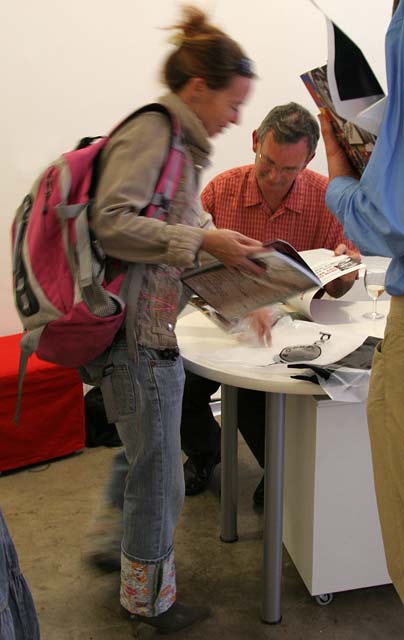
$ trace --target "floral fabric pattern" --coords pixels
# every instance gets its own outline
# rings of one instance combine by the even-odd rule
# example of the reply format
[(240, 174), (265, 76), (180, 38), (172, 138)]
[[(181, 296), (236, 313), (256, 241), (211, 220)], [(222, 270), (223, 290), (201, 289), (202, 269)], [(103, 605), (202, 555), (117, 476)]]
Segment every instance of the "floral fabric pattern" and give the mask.
[(144, 563), (129, 559), (123, 552), (121, 556), (121, 604), (129, 612), (144, 616), (157, 616), (170, 608), (176, 599), (176, 585), (174, 553), (172, 550), (167, 557), (158, 563)]

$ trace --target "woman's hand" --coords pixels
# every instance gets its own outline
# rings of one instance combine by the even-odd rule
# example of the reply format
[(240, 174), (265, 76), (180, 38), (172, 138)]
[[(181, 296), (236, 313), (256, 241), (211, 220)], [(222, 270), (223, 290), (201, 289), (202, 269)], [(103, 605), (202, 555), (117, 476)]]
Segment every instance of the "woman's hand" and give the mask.
[(207, 229), (204, 234), (201, 249), (214, 256), (227, 267), (231, 267), (250, 272), (259, 276), (264, 274), (266, 269), (249, 259), (250, 256), (264, 250), (262, 243), (237, 232), (226, 229)]

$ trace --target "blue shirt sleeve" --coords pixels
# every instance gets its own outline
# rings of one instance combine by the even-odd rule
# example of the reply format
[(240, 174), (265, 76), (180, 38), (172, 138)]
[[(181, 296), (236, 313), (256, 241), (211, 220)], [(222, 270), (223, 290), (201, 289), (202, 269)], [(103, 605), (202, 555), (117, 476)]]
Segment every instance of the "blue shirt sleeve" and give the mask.
[(382, 124), (374, 150), (365, 171), (359, 181), (346, 177), (339, 177), (331, 181), (326, 194), (326, 204), (343, 225), (345, 235), (354, 242), (364, 255), (380, 255), (393, 258), (387, 277), (387, 290), (393, 295), (404, 295), (404, 105), (404, 0), (399, 5), (392, 19), (386, 35), (386, 53), (388, 97)]
[[(328, 207), (340, 221), (344, 228), (344, 234), (353, 241), (364, 255), (375, 255), (391, 257), (404, 255), (404, 214), (398, 226), (394, 226), (389, 218), (380, 207), (380, 203), (375, 199), (370, 198), (362, 182), (348, 177), (338, 177), (331, 181), (327, 190), (326, 203)], [(401, 194), (404, 204), (404, 187)]]

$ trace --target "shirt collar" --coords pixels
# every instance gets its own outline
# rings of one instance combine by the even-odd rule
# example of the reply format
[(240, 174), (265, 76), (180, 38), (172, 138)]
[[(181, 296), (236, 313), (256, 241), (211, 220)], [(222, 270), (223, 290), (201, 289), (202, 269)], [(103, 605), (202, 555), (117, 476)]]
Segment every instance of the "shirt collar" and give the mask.
[(255, 171), (255, 165), (251, 165), (248, 170), (247, 181), (247, 186), (244, 197), (244, 202), (245, 206), (254, 206), (263, 203), (263, 197), (256, 180)]
[[(305, 175), (305, 170), (303, 170), (297, 176), (289, 192), (282, 202), (280, 206), (298, 213), (303, 213), (305, 209)], [(247, 187), (244, 198), (244, 202), (245, 206), (255, 206), (264, 203), (264, 199), (256, 181), (255, 169), (255, 165), (251, 165), (247, 178)]]
[(306, 181), (305, 178), (305, 170), (302, 170), (297, 176), (289, 192), (283, 201), (283, 206), (288, 209), (298, 213), (304, 213), (305, 210), (307, 210), (307, 202), (305, 196), (306, 191), (305, 186)]

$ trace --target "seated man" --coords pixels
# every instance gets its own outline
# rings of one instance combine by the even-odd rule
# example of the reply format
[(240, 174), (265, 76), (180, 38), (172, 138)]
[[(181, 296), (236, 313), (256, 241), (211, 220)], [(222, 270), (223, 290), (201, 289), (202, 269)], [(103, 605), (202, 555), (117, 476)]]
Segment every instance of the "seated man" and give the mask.
[[(294, 102), (272, 109), (252, 136), (255, 164), (235, 168), (220, 174), (208, 183), (201, 196), (203, 206), (211, 215), (216, 226), (232, 229), (263, 242), (278, 238), (288, 241), (299, 251), (320, 248), (333, 249), (335, 253), (358, 257), (355, 246), (343, 237), (342, 226), (326, 208), (325, 197), (328, 182), (326, 178), (306, 168), (314, 156), (319, 137), (319, 126), (316, 119), (303, 107)], [(187, 372), (184, 393), (181, 431), (182, 447), (188, 458), (184, 466), (186, 495), (195, 495), (205, 490), (209, 483), (215, 466), (220, 460), (220, 429), (209, 406), (210, 397), (217, 391), (220, 384)], [(238, 395), (238, 427), (261, 467), (264, 467), (264, 449), (265, 429), (264, 424), (265, 396), (263, 392), (240, 389)], [(349, 273), (326, 285), (327, 294), (339, 298), (351, 288), (357, 273)], [(259, 508), (263, 506), (263, 478), (254, 493), (253, 502)]]

